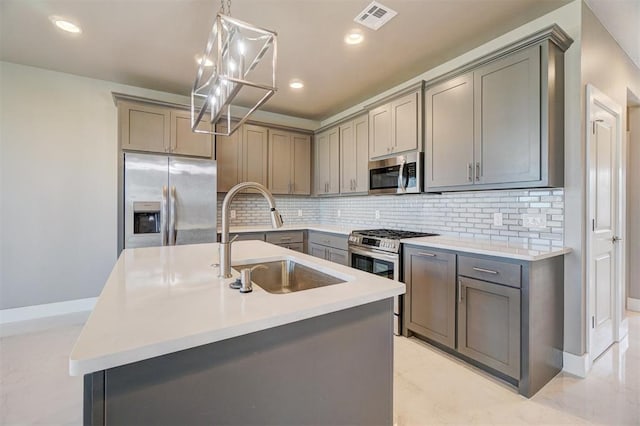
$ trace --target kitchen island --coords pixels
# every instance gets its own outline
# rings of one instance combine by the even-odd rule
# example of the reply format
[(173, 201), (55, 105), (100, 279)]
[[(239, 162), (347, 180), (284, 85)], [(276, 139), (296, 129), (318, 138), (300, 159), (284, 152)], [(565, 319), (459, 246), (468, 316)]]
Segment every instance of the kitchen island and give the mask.
[(71, 375), (84, 375), (84, 424), (392, 424), (393, 341), (392, 336), (392, 297), (404, 293), (404, 284), (396, 282), (259, 241), (234, 242), (232, 264), (249, 264), (286, 258), (341, 279), (342, 283), (286, 294), (271, 294), (254, 284), (254, 292), (243, 294), (228, 287), (231, 279), (218, 279), (218, 244), (211, 244), (134, 249), (123, 251), (71, 353), (69, 365)]

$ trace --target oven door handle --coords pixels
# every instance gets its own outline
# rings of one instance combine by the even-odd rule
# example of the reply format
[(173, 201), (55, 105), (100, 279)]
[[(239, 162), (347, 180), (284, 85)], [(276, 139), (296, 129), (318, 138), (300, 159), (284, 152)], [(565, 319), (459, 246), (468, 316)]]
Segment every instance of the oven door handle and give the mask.
[(388, 254), (372, 249), (368, 249), (364, 250), (359, 248), (349, 247), (348, 252), (381, 260), (383, 260), (397, 263), (399, 259), (399, 255), (392, 255)]

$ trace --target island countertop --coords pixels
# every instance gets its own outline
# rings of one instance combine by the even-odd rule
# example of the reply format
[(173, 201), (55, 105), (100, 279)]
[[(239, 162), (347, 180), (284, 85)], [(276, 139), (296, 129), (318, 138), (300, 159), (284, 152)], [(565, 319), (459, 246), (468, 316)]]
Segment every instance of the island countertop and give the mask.
[(260, 241), (239, 241), (232, 244), (232, 265), (267, 261), (287, 258), (343, 279), (345, 283), (285, 294), (270, 294), (254, 284), (252, 293), (242, 294), (227, 285), (239, 275), (233, 268), (234, 279), (218, 279), (218, 244), (204, 244), (130, 249), (124, 250), (115, 265), (91, 314), (79, 336), (69, 358), (70, 375), (81, 375), (143, 360), (357, 306), (396, 296), (405, 292), (404, 284)]

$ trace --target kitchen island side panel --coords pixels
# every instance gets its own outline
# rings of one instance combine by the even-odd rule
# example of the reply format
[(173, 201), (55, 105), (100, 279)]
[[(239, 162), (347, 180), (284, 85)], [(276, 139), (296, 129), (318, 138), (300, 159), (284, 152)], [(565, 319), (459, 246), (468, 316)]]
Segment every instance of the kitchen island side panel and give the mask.
[[(236, 425), (259, 424), (348, 424), (355, 425), (392, 424), (393, 382), (392, 298), (379, 301), (242, 336), (106, 370), (104, 389), (104, 417), (85, 412), (85, 424), (191, 424), (217, 424)], [(85, 410), (102, 409), (100, 392), (89, 392), (85, 389)], [(84, 381), (86, 386), (99, 382)], [(104, 423), (93, 422), (102, 418)]]

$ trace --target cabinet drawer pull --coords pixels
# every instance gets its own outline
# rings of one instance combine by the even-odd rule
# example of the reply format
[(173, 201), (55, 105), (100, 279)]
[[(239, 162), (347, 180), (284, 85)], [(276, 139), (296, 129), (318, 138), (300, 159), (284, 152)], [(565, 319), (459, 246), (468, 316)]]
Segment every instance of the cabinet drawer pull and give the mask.
[(424, 252), (418, 252), (419, 256), (420, 255), (431, 257), (436, 257), (436, 254), (432, 253)]
[(462, 301), (462, 284), (461, 280), (458, 280), (458, 303), (461, 303)]
[(472, 269), (476, 271), (481, 272), (497, 275), (498, 273), (498, 271), (491, 270), (477, 267), (473, 267)]
[(473, 179), (472, 175), (473, 173), (473, 168), (472, 163), (469, 163), (467, 164), (468, 168), (468, 181), (472, 181)]
[(479, 181), (480, 179), (480, 162), (476, 162), (476, 181)]
[(281, 237), (280, 240), (283, 241), (288, 241), (292, 239), (292, 237)]

